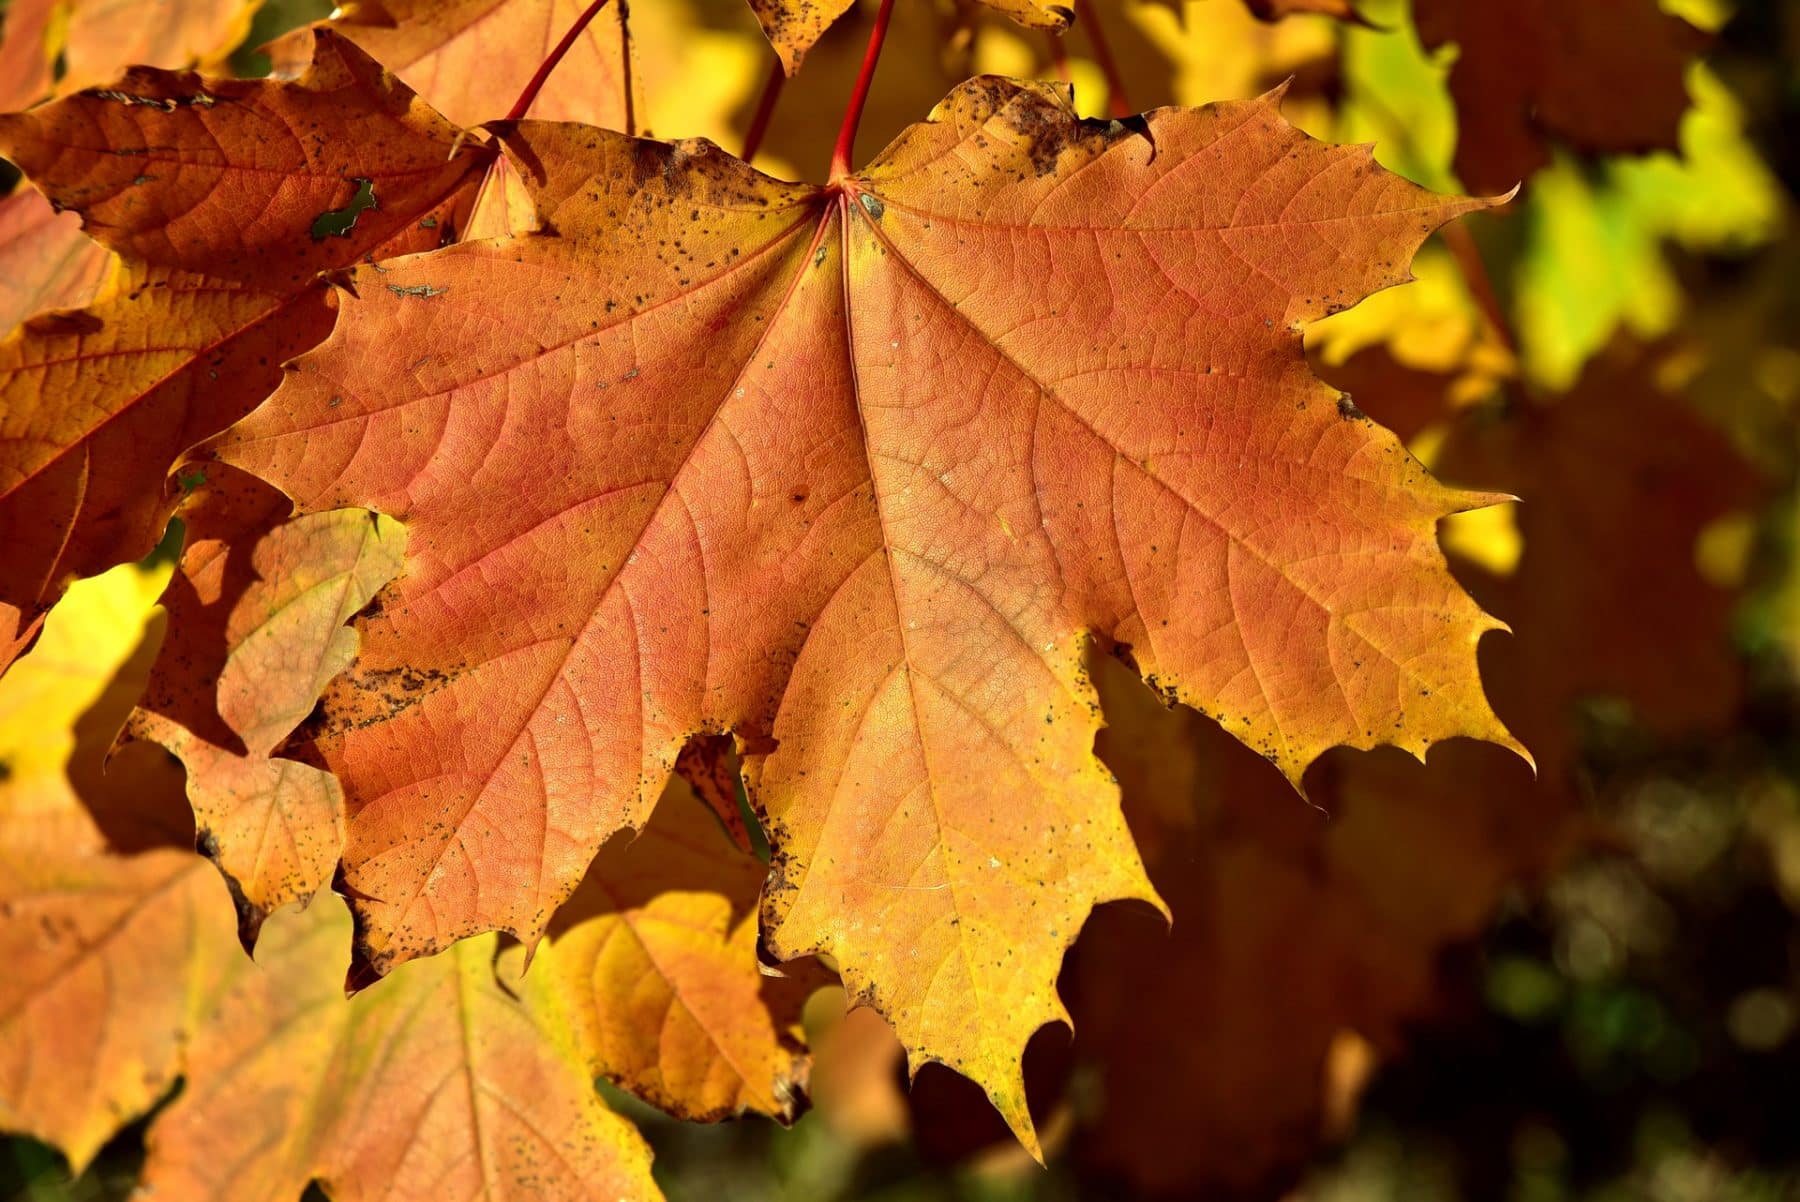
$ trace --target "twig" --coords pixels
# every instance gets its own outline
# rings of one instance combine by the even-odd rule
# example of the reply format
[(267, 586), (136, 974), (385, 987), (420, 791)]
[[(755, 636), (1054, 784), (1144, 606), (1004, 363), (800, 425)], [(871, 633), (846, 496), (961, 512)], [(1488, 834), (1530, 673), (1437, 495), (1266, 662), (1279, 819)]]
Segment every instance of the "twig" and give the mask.
[(1503, 347), (1516, 358), (1518, 354), (1518, 344), (1485, 266), (1478, 247), (1465, 225), (1458, 221), (1445, 226), (1441, 232), (1446, 247), (1456, 262), (1471, 295)]
[(763, 140), (784, 87), (787, 76), (783, 65), (778, 57), (766, 82), (745, 138), (741, 158), (747, 162), (753, 160)]

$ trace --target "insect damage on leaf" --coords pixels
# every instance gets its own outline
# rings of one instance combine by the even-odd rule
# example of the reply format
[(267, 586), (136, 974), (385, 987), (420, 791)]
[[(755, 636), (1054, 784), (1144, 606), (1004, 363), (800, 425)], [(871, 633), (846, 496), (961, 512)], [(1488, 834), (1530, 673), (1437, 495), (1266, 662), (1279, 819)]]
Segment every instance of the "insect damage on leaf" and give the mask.
[(360, 177), (353, 180), (355, 192), (350, 202), (342, 208), (327, 210), (314, 219), (310, 231), (311, 237), (317, 242), (329, 237), (348, 237), (354, 229), (358, 218), (365, 210), (380, 208), (372, 179)]
[[(484, 929), (536, 937), (609, 835), (643, 823), (690, 736), (730, 729), (745, 741), (747, 789), (774, 848), (762, 919), (774, 955), (830, 954), (853, 994), (880, 1006), (918, 1064), (936, 1059), (977, 1080), (1032, 1148), (1018, 1059), (1033, 1030), (1065, 1016), (1054, 987), (1063, 952), (1100, 901), (1153, 897), (1093, 745), (1099, 709), (1081, 661), (1088, 642), (1121, 642), (1169, 695), (1201, 708), (1295, 780), (1327, 746), (1396, 743), (1415, 753), (1455, 735), (1511, 743), (1482, 698), (1474, 646), (1495, 624), (1453, 583), (1435, 544), (1437, 519), (1493, 498), (1442, 488), (1379, 426), (1343, 419), (1305, 365), (1297, 326), (1405, 279), (1411, 254), (1434, 227), (1484, 203), (1436, 197), (1378, 168), (1366, 150), (1314, 143), (1280, 118), (1278, 98), (1147, 114), (1140, 126), (1076, 119), (1064, 89), (987, 77), (967, 82), (860, 173), (826, 189), (774, 182), (705, 143), (656, 144), (584, 127), (523, 122), (503, 136), (546, 230), (352, 270), (336, 331), (217, 452), (276, 483), (305, 509), (365, 505), (408, 524), (407, 566), (379, 619), (363, 623), (363, 666), (334, 686), (314, 746), (344, 784), (349, 825), (343, 869), (368, 967), (380, 972)], [(399, 705), (380, 673), (437, 675)]]
[(210, 93), (198, 92), (182, 95), (154, 96), (119, 90), (95, 88), (85, 94), (99, 100), (134, 106), (153, 108), (166, 112), (172, 112), (180, 108), (210, 108), (220, 103), (220, 99)]

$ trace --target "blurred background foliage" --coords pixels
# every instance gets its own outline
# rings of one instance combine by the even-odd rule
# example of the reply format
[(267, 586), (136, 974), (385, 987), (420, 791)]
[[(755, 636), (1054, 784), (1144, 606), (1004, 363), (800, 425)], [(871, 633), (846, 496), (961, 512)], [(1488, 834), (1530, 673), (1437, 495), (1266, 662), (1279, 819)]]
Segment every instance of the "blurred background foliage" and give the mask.
[[(1800, 395), (1800, 1), (1665, 0), (1663, 6), (1709, 36), (1686, 72), (1677, 148), (1619, 155), (1553, 136), (1513, 202), (1427, 244), (1417, 280), (1307, 331), (1314, 365), (1446, 478), (1523, 498), (1446, 522), (1443, 541), (1467, 587), (1516, 630), (1483, 643), (1483, 668), (1499, 710), (1539, 758), (1537, 778), (1494, 749), (1451, 744), (1421, 766), (1397, 755), (1332, 752), (1309, 775), (1309, 809), (1259, 760), (1193, 714), (1165, 711), (1124, 671), (1096, 665), (1111, 724), (1099, 748), (1125, 787), (1127, 811), (1176, 926), (1123, 906), (1096, 915), (1063, 973), (1078, 1032), (1042, 1031), (1026, 1059), (1050, 1167), (1026, 1160), (971, 1085), (930, 1067), (907, 1089), (898, 1048), (879, 1020), (825, 990), (809, 1004), (814, 1106), (789, 1129), (761, 1119), (692, 1126), (609, 1091), (655, 1145), (658, 1175), (672, 1200), (1044, 1200), (1171, 1197), (1500, 1202), (1744, 1202), (1800, 1197), (1800, 499), (1795, 487)], [(1235, 0), (1105, 0), (1058, 42), (950, 0), (901, 0), (861, 137), (866, 152), (926, 113), (952, 84), (982, 70), (1071, 80), (1087, 114), (1252, 95), (1287, 80), (1287, 116), (1320, 138), (1371, 143), (1385, 165), (1437, 190), (1459, 190), (1468, 150), (1452, 73), (1490, 46), (1425, 45), (1416, 18), (1453, 0), (1362, 0), (1363, 25), (1304, 14), (1262, 23)], [(741, 0), (638, 0), (632, 7), (646, 133), (741, 144), (774, 61)], [(822, 170), (864, 43), (872, 1), (828, 32), (777, 105), (756, 165), (784, 177)], [(44, 685), (14, 672), (0, 689), (0, 737), (9, 764), (62, 764), (105, 683)], [(50, 630), (125, 664), (151, 616), (167, 555), (73, 589)], [(0, 1145), (0, 1193), (34, 1201), (125, 1197), (143, 1151), (140, 1121), (75, 1182), (54, 1153), (23, 1139)], [(262, 42), (329, 11), (319, 0), (268, 0), (227, 61), (239, 75), (269, 70)], [(1619, 29), (1652, 18), (1614, 0)]]

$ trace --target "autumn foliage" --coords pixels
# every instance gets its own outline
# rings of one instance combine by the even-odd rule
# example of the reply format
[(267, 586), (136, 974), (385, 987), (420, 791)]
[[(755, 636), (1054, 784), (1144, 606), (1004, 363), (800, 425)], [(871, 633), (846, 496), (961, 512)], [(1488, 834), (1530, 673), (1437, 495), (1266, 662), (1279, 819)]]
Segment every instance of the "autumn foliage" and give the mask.
[[(417, 1198), (657, 1198), (649, 1146), (597, 1081), (683, 1120), (796, 1119), (812, 1101), (845, 1138), (880, 1143), (902, 1126), (963, 1156), (995, 1113), (1018, 1146), (1149, 1193), (1270, 1195), (1348, 1122), (1363, 1075), (1441, 1003), (1440, 954), (1479, 935), (1503, 892), (1592, 840), (1589, 699), (1622, 698), (1636, 728), (1672, 740), (1726, 729), (1747, 687), (1725, 638), (1736, 596), (1694, 548), (1773, 494), (1724, 425), (1679, 395), (1694, 356), (1617, 297), (1605, 328), (1516, 327), (1482, 261), (1578, 155), (1639, 155), (1680, 145), (1705, 34), (1647, 0), (1570, 4), (964, 0), (354, 1), (327, 15), (246, 0), (114, 6), (11, 0), (0, 39), (0, 152), (24, 177), (0, 207), (0, 799), (0, 1126), (60, 1149), (75, 1172), (144, 1115), (142, 1186), (174, 1199)], [(1073, 1023), (1074, 1044), (1045, 1060), (1042, 1028)], [(1538, 271), (1572, 271), (1534, 224)], [(1077, 1063), (1101, 1082), (1098, 1108), (1079, 1104)]]

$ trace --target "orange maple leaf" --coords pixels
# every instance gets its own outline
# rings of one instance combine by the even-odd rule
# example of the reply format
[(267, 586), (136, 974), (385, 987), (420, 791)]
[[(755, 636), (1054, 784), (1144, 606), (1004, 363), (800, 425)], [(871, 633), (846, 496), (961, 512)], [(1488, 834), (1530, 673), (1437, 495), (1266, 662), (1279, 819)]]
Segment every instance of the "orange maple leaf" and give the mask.
[[(223, 81), (148, 69), (131, 72), (114, 88), (91, 91), (23, 113), (0, 116), (0, 151), (19, 165), (54, 204), (80, 212), (87, 232), (128, 260), (119, 284), (84, 313), (50, 315), (0, 343), (0, 406), (7, 436), (0, 444), (0, 612), (26, 632), (69, 580), (140, 558), (156, 543), (180, 494), (165, 478), (183, 451), (244, 415), (276, 385), (281, 362), (323, 338), (332, 319), (329, 295), (317, 275), (367, 257), (435, 247), (463, 222), (491, 153), (463, 145), (463, 136), (351, 44), (323, 32), (315, 66), (299, 82)], [(0, 643), (23, 641), (0, 629)]]
[(133, 734), (163, 744), (185, 764), (200, 849), (217, 863), (238, 902), (241, 939), (250, 947), (267, 913), (288, 902), (308, 899), (329, 883), (343, 847), (342, 790), (327, 771), (274, 754), (315, 705), (321, 688), (356, 656), (357, 635), (343, 625), (399, 570), (405, 535), (395, 523), (360, 510), (310, 514), (288, 522), (288, 500), (261, 481), (220, 468), (221, 479), (205, 480), (181, 510), (188, 541), (164, 601), (171, 631), (150, 674), (147, 695), (132, 721)]
[[(470, 126), (505, 116), (531, 76), (587, 6), (583, 0), (349, 0), (327, 20), (279, 39), (270, 49), (278, 72), (296, 73), (312, 60), (311, 31), (327, 28), (352, 41), (398, 75), (452, 122)], [(550, 76), (529, 112), (538, 119), (581, 121), (633, 133), (642, 107), (642, 86), (633, 62), (627, 3), (612, 3), (580, 32), (558, 71)]]
[(0, 338), (8, 335), (28, 318), (51, 309), (78, 308), (90, 303), (111, 276), (116, 260), (109, 251), (81, 233), (79, 219), (73, 214), (58, 214), (41, 195), (27, 186), (0, 200)]
[(256, 0), (167, 0), (151, 5), (63, 0), (10, 0), (0, 24), (0, 110), (22, 109), (54, 92), (64, 94), (109, 82), (131, 65), (177, 68), (216, 65), (244, 40), (259, 4)]
[(1064, 1016), (1053, 986), (1062, 953), (1095, 903), (1152, 894), (1092, 745), (1100, 717), (1081, 659), (1089, 639), (1117, 640), (1158, 687), (1212, 715), (1295, 779), (1326, 746), (1395, 743), (1415, 752), (1458, 734), (1512, 743), (1480, 695), (1475, 644), (1495, 624), (1450, 580), (1434, 537), (1440, 516), (1494, 499), (1437, 486), (1397, 442), (1307, 372), (1298, 327), (1405, 277), (1411, 253), (1434, 227), (1485, 202), (1439, 198), (1379, 169), (1365, 149), (1325, 147), (1282, 121), (1276, 97), (1109, 123), (1077, 120), (1065, 89), (987, 77), (966, 83), (865, 170), (824, 189), (772, 181), (705, 143), (658, 144), (577, 126), (524, 123), (504, 136), (548, 230), (353, 270), (337, 330), (217, 452), (273, 481), (308, 510), (365, 505), (408, 523), (408, 566), (379, 617), (362, 622), (363, 657), (327, 694), (316, 746), (344, 784), (350, 820), (343, 875), (358, 899), (360, 953), (378, 971), (495, 926), (534, 939), (606, 836), (644, 822), (682, 745), (696, 733), (733, 730), (776, 855), (763, 924), (776, 955), (831, 954), (852, 992), (892, 1019), (916, 1065), (940, 1059), (978, 1081), (1030, 1145), (1018, 1055), (1035, 1028)]

